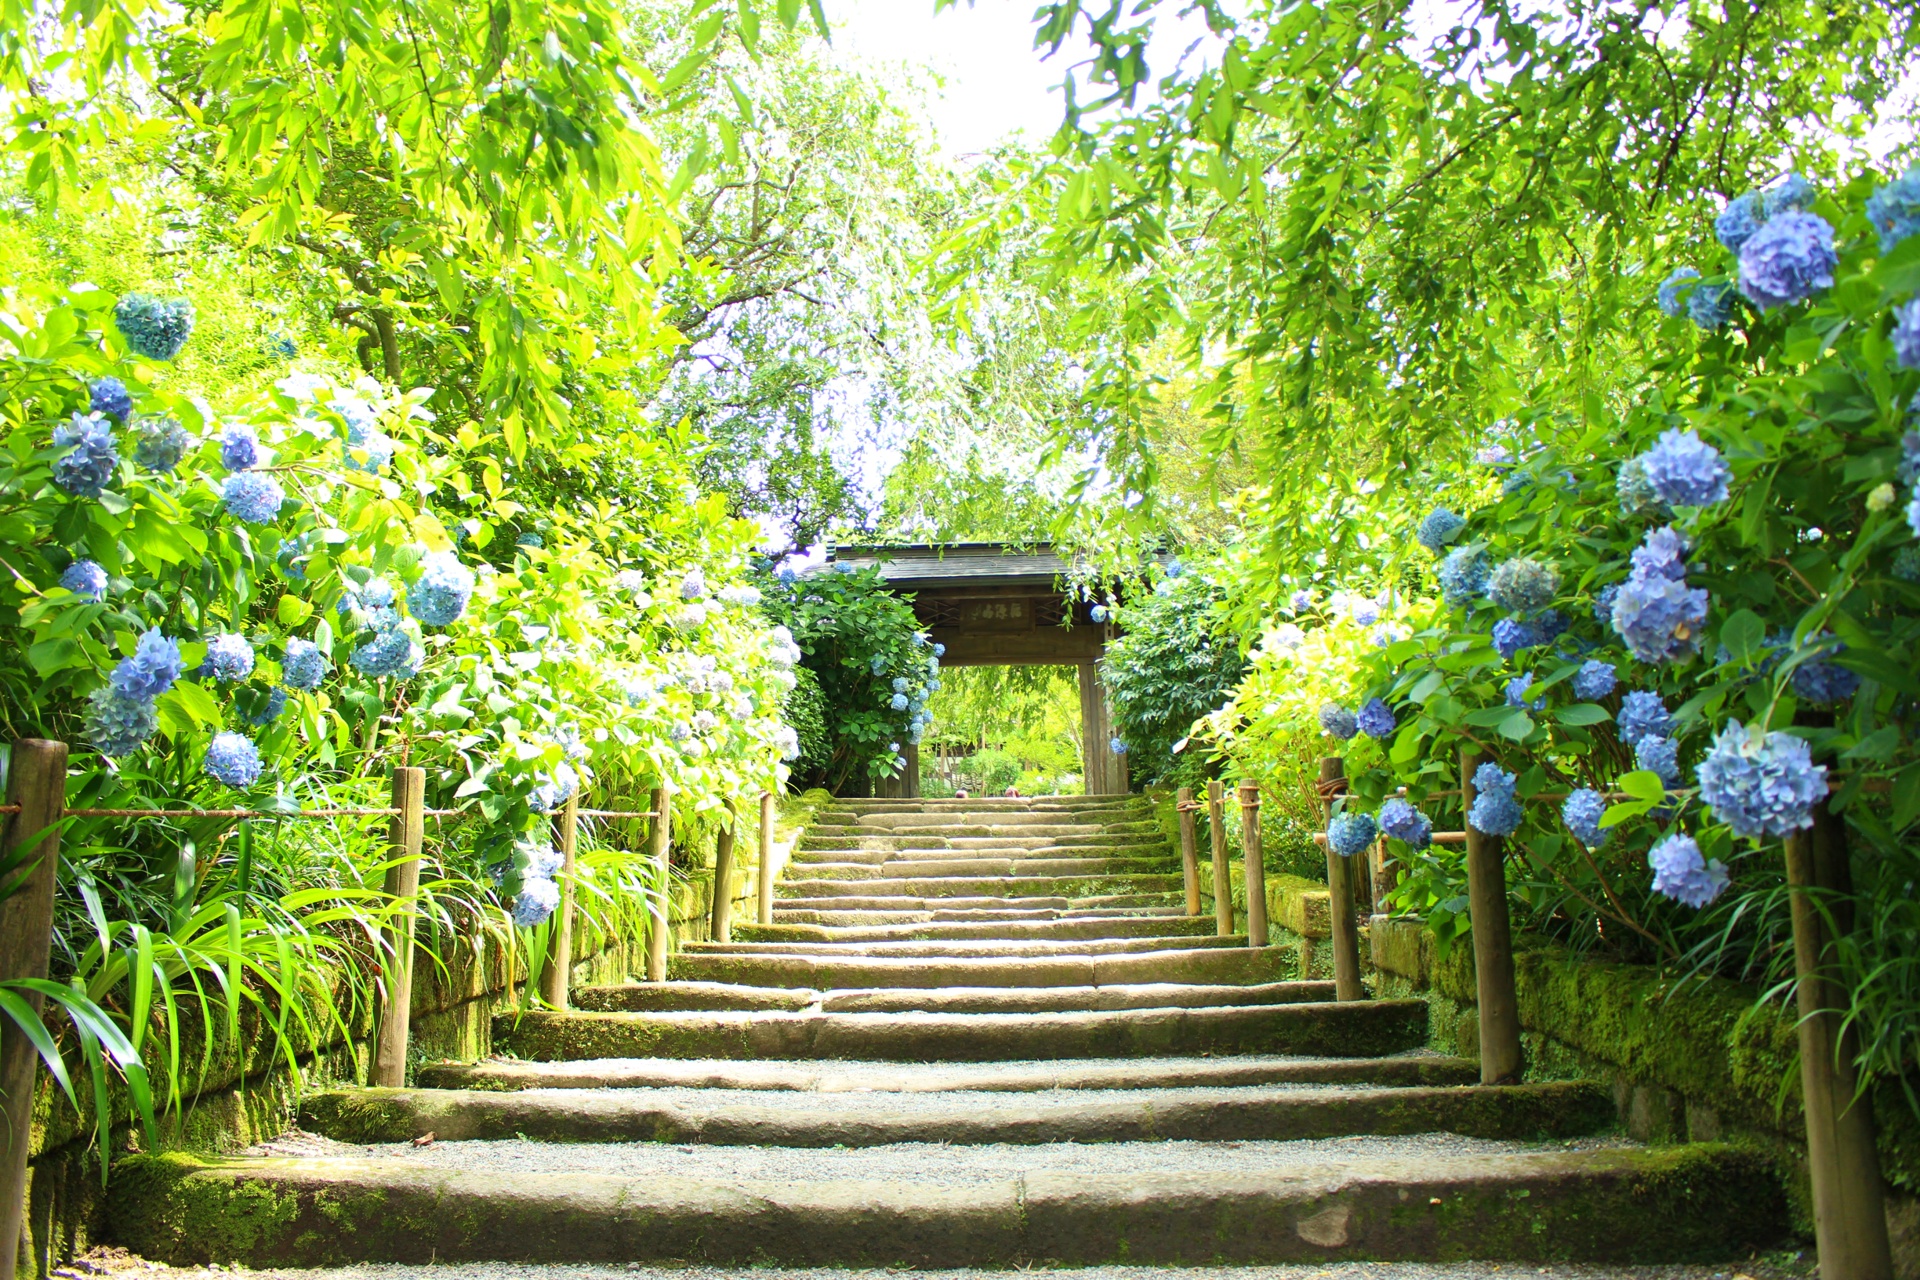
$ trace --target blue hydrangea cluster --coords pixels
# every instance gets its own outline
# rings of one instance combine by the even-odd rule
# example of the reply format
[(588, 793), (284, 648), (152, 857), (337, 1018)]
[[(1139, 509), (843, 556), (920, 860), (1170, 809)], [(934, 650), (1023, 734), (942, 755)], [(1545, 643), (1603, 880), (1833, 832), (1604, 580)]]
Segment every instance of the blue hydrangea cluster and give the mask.
[(85, 723), (86, 738), (104, 755), (118, 759), (133, 754), (157, 729), (157, 718), (152, 698), (129, 695), (110, 684), (95, 690), (90, 696)]
[(1629, 747), (1635, 747), (1640, 740), (1648, 736), (1670, 737), (1674, 727), (1673, 719), (1658, 694), (1638, 690), (1628, 692), (1624, 697), (1618, 719), (1618, 732), (1620, 740)]
[(189, 435), (175, 419), (164, 417), (141, 417), (136, 423), (134, 430), (135, 439), (134, 460), (137, 466), (159, 473), (171, 473), (184, 456), (191, 442)]
[(1355, 625), (1362, 627), (1369, 627), (1379, 620), (1381, 613), (1381, 607), (1378, 601), (1370, 597), (1356, 593), (1348, 600), (1348, 616)]
[(1489, 761), (1481, 764), (1474, 774), (1473, 784), (1477, 793), (1468, 814), (1468, 822), (1474, 829), (1491, 836), (1506, 837), (1518, 829), (1523, 817), (1523, 812), (1515, 794), (1517, 782), (1515, 775), (1499, 768), (1497, 764)]
[(1729, 721), (1695, 771), (1702, 799), (1720, 821), (1726, 822), (1737, 834), (1745, 837), (1784, 836), (1812, 825), (1812, 807), (1827, 794), (1826, 769), (1812, 762), (1807, 741), (1785, 732), (1743, 727), (1738, 721)]
[(1579, 788), (1570, 793), (1561, 806), (1562, 821), (1572, 835), (1589, 849), (1598, 849), (1606, 843), (1610, 834), (1599, 825), (1607, 807), (1605, 799), (1599, 792), (1589, 788)]
[(379, 474), (391, 460), (396, 448), (395, 442), (390, 437), (373, 426), (370, 421), (350, 421), (343, 451), (344, 465), (349, 469), (373, 475)]
[(1818, 215), (1800, 210), (1788, 210), (1770, 220), (1743, 243), (1739, 251), (1738, 287), (1742, 295), (1763, 310), (1808, 299), (1815, 293), (1831, 287), (1838, 262), (1833, 227)]
[(703, 571), (696, 567), (684, 575), (679, 585), (679, 593), (682, 600), (690, 603), (702, 600), (707, 594), (707, 586)]
[(248, 423), (233, 423), (224, 428), (220, 436), (220, 457), (222, 465), (231, 471), (248, 471), (259, 465), (262, 460), (262, 451), (256, 430)]
[(284, 712), (288, 699), (286, 688), (275, 686), (267, 690), (264, 698), (255, 710), (250, 713), (247, 718), (250, 723), (256, 726), (263, 726), (278, 718)]
[(1611, 626), (1613, 608), (1623, 584), (1613, 583), (1604, 587), (1596, 594), (1593, 611), (1594, 618), (1603, 626)]
[(1364, 852), (1377, 839), (1378, 831), (1375, 819), (1369, 814), (1344, 812), (1334, 816), (1328, 826), (1327, 835), (1328, 847), (1341, 857), (1351, 857)]
[(932, 646), (933, 652), (933, 656), (936, 660), (944, 657), (946, 650), (946, 646), (942, 643), (936, 643)]
[(535, 814), (548, 814), (558, 811), (578, 790), (579, 780), (577, 772), (566, 761), (556, 764), (546, 779), (534, 787), (528, 797), (528, 806)]
[(67, 451), (53, 461), (52, 468), (54, 482), (65, 491), (78, 497), (98, 498), (115, 474), (119, 459), (111, 426), (103, 416), (75, 412), (68, 422), (56, 427), (53, 433), (53, 447)]
[(214, 736), (206, 754), (204, 766), (207, 773), (218, 781), (236, 789), (250, 788), (259, 778), (263, 768), (262, 760), (255, 744), (243, 735), (229, 731), (223, 731)]
[(1516, 557), (1501, 564), (1493, 573), (1487, 585), (1487, 594), (1498, 606), (1512, 611), (1523, 612), (1541, 609), (1550, 604), (1558, 585), (1558, 574), (1553, 568), (1530, 558)]
[(77, 559), (63, 572), (59, 581), (62, 587), (84, 599), (95, 602), (103, 601), (108, 587), (108, 577), (104, 569), (96, 562), (90, 559)]
[(168, 362), (176, 357), (191, 335), (194, 323), (194, 308), (187, 299), (162, 299), (139, 293), (129, 293), (119, 298), (114, 311), (115, 324), (132, 352), (149, 359)]
[(227, 511), (243, 522), (260, 525), (274, 523), (286, 499), (285, 490), (272, 475), (251, 471), (241, 471), (228, 476), (223, 487), (224, 506)]
[(1450, 552), (1441, 563), (1437, 576), (1445, 600), (1452, 605), (1466, 604), (1485, 594), (1491, 575), (1491, 566), (1484, 547), (1473, 545), (1459, 547)]
[(1405, 843), (1415, 850), (1425, 849), (1431, 845), (1432, 822), (1425, 814), (1405, 799), (1395, 797), (1384, 802), (1376, 815), (1376, 823), (1381, 833)]
[(154, 627), (138, 638), (134, 653), (119, 662), (110, 677), (111, 686), (127, 698), (151, 700), (169, 690), (182, 673), (182, 660), (177, 642), (163, 635)]
[(1661, 434), (1653, 447), (1639, 459), (1651, 491), (1662, 501), (1677, 506), (1706, 506), (1725, 501), (1729, 495), (1730, 468), (1718, 450), (1700, 439), (1694, 431), (1671, 428)]
[(1852, 697), (1858, 690), (1861, 680), (1857, 672), (1829, 660), (1844, 651), (1846, 646), (1825, 631), (1810, 638), (1810, 642), (1819, 646), (1818, 656), (1795, 668), (1792, 675), (1792, 684), (1797, 696), (1811, 703), (1826, 705), (1842, 702)]
[(1383, 699), (1375, 697), (1362, 706), (1353, 718), (1357, 731), (1377, 740), (1383, 740), (1393, 733), (1396, 723), (1394, 713)]
[(1110, 739), (1109, 746), (1111, 754), (1118, 756), (1127, 755), (1128, 745), (1122, 738), (1115, 736)]
[(1322, 706), (1318, 714), (1319, 724), (1328, 735), (1340, 741), (1350, 741), (1359, 731), (1356, 717), (1353, 712), (1336, 704), (1329, 703)]
[(1787, 211), (1805, 211), (1811, 208), (1817, 197), (1817, 191), (1811, 183), (1797, 172), (1789, 172), (1778, 183), (1762, 192), (1762, 216), (1769, 221)]
[(1574, 695), (1584, 701), (1597, 701), (1610, 695), (1617, 685), (1618, 678), (1615, 665), (1591, 658), (1583, 663), (1571, 679), (1570, 686)]
[(1532, 675), (1522, 674), (1510, 678), (1505, 687), (1505, 699), (1508, 706), (1525, 708), (1530, 711), (1540, 711), (1545, 709), (1548, 701), (1544, 695), (1530, 702), (1526, 699), (1526, 694), (1533, 681)]
[(1457, 539), (1465, 529), (1467, 520), (1446, 507), (1439, 507), (1430, 512), (1422, 521), (1416, 533), (1417, 542), (1428, 550), (1438, 554)]
[(1635, 568), (1612, 602), (1611, 623), (1636, 658), (1648, 663), (1677, 662), (1699, 653), (1702, 635), (1710, 597), (1704, 589), (1689, 588), (1684, 579), (1669, 576), (1676, 563), (1671, 557), (1677, 544), (1669, 529), (1650, 532), (1643, 548), (1635, 553)]
[(1103, 604), (1094, 604), (1089, 611), (1090, 619), (1095, 623), (1103, 623), (1107, 621), (1110, 615), (1108, 607)]
[(377, 620), (384, 625), (376, 625), (373, 636), (356, 647), (348, 660), (354, 668), (370, 678), (390, 677), (404, 679), (413, 675), (424, 655), (420, 648), (401, 627), (397, 615)]
[(1549, 645), (1566, 633), (1570, 625), (1570, 620), (1564, 612), (1557, 609), (1550, 608), (1538, 612), (1529, 621), (1529, 625), (1535, 630), (1540, 645)]
[(1892, 343), (1897, 363), (1904, 369), (1920, 369), (1920, 297), (1916, 297), (1894, 311), (1895, 324), (1892, 333)]
[(1920, 584), (1920, 547), (1909, 546), (1897, 553), (1890, 568), (1893, 576), (1902, 581), (1912, 584)]
[(1687, 312), (1687, 296), (1701, 277), (1699, 270), (1689, 267), (1675, 269), (1658, 287), (1657, 298), (1659, 309), (1670, 318), (1678, 318)]
[(1688, 298), (1688, 314), (1698, 328), (1711, 331), (1724, 327), (1732, 319), (1735, 290), (1731, 284), (1716, 281), (1702, 283), (1693, 289)]
[(1714, 221), (1716, 236), (1727, 249), (1738, 253), (1744, 245), (1764, 224), (1764, 215), (1759, 191), (1749, 191), (1731, 200)]
[(1920, 165), (1916, 165), (1900, 177), (1879, 188), (1866, 202), (1865, 211), (1867, 217), (1878, 233), (1880, 250), (1884, 255), (1908, 237), (1920, 232)]
[(1302, 588), (1292, 591), (1289, 601), (1291, 610), (1296, 613), (1302, 612), (1312, 608), (1315, 601), (1314, 593), (1308, 589)]
[(421, 576), (408, 588), (408, 607), (413, 616), (424, 625), (442, 627), (451, 625), (464, 614), (476, 583), (475, 574), (450, 551), (430, 552), (423, 558)]
[(869, 663), (869, 668), (872, 675), (879, 676), (884, 673), (887, 663), (884, 655), (877, 653), (870, 656)]
[(1622, 515), (1629, 518), (1649, 517), (1664, 520), (1671, 515), (1671, 510), (1654, 490), (1647, 476), (1642, 456), (1635, 456), (1622, 463), (1616, 480), (1616, 491)]
[(1677, 756), (1679, 744), (1672, 738), (1654, 735), (1646, 735), (1639, 738), (1634, 745), (1635, 762), (1638, 769), (1654, 773), (1660, 778), (1664, 787), (1671, 789), (1679, 783), (1681, 776)]
[(1674, 833), (1656, 844), (1647, 857), (1654, 874), (1652, 891), (1694, 909), (1703, 908), (1717, 899), (1728, 884), (1727, 868), (1718, 860), (1705, 861), (1696, 841), (1684, 834)]
[(1492, 629), (1492, 642), (1504, 660), (1511, 662), (1519, 652), (1541, 645), (1541, 638), (1534, 628), (1522, 621), (1511, 619), (1501, 619), (1495, 623)]
[(255, 657), (250, 643), (241, 635), (230, 633), (214, 636), (208, 643), (201, 675), (222, 682), (237, 682), (245, 679), (253, 670)]
[(895, 693), (890, 696), (888, 704), (891, 709), (898, 712), (907, 710), (909, 702), (907, 695), (903, 693)]
[(515, 898), (512, 914), (515, 925), (524, 928), (532, 928), (548, 920), (560, 904), (560, 890), (551, 878), (527, 876), (523, 877), (520, 889)]
[(892, 692), (906, 694), (909, 689), (909, 683), (905, 677), (895, 677), (891, 683)]
[(1687, 571), (1687, 558), (1692, 548), (1687, 537), (1672, 526), (1668, 525), (1647, 532), (1642, 544), (1631, 553), (1632, 574), (1647, 578), (1664, 578), (1676, 581), (1684, 581)]
[(133, 405), (131, 395), (123, 382), (118, 378), (107, 376), (93, 381), (89, 386), (89, 411), (94, 414), (123, 422), (132, 411)]

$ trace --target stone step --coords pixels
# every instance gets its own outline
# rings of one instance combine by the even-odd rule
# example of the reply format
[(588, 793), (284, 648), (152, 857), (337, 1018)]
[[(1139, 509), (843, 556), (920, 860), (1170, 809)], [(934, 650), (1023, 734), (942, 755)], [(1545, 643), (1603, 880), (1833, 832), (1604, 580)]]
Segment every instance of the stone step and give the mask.
[(1175, 935), (1166, 937), (1020, 940), (955, 938), (943, 941), (894, 940), (825, 942), (812, 940), (693, 942), (684, 945), (683, 952), (689, 955), (810, 955), (822, 957), (890, 957), (934, 960), (988, 957), (1031, 957), (1107, 955), (1126, 952), (1222, 948), (1247, 949), (1245, 935), (1221, 936)]
[(1001, 941), (1058, 940), (1091, 940), (1214, 936), (1215, 920), (1182, 916), (1127, 918), (1104, 917), (862, 924), (838, 926), (797, 923), (734, 926), (733, 937), (741, 942), (811, 941), (825, 943), (863, 943), (901, 941), (978, 940)]
[(1162, 983), (1092, 987), (1006, 987), (840, 989), (774, 988), (703, 982), (633, 982), (581, 988), (573, 993), (573, 1007), (588, 1012), (654, 1012), (763, 1010), (847, 1012), (1035, 1013), (1146, 1008), (1183, 1008), (1298, 1003), (1334, 999), (1333, 983), (1295, 981), (1246, 985), (1211, 985)]
[(997, 836), (849, 835), (818, 834), (816, 829), (809, 829), (798, 846), (799, 851), (911, 849), (1001, 849), (1078, 848), (1087, 847), (1125, 849), (1146, 846), (1172, 847), (1163, 834), (1107, 834), (1080, 836)]
[(850, 1092), (921, 1093), (974, 1093), (1243, 1087), (1269, 1085), (1325, 1085), (1434, 1087), (1478, 1084), (1479, 1062), (1419, 1051), (1380, 1058), (1330, 1058), (1261, 1056), (939, 1064), (632, 1059), (537, 1062), (498, 1058), (474, 1064), (424, 1064), (417, 1070), (420, 1087), (488, 1090), (617, 1088), (622, 1089), (689, 1088), (829, 1094)]
[(843, 1058), (879, 1061), (946, 1062), (1040, 1058), (1149, 1057), (1168, 1054), (1285, 1054), (1379, 1056), (1415, 1048), (1425, 1043), (1428, 1006), (1422, 1000), (1177, 1009), (1149, 1009), (1028, 1014), (744, 1012), (564, 1013), (537, 1011), (496, 1016), (493, 1029), (495, 1047), (531, 1060), (631, 1057), (781, 1059)]
[(906, 864), (976, 860), (991, 861), (1008, 860), (1023, 866), (1035, 861), (1066, 859), (1150, 859), (1164, 864), (1174, 856), (1170, 845), (1140, 843), (1131, 845), (1053, 844), (1030, 843), (997, 848), (982, 848), (953, 842), (946, 846), (916, 847), (800, 848), (792, 856), (796, 864)]
[(1184, 911), (1184, 897), (1176, 894), (1120, 894), (1086, 898), (1050, 897), (966, 897), (926, 898), (906, 895), (880, 896), (849, 895), (815, 898), (778, 898), (774, 899), (776, 916), (786, 910), (839, 911), (871, 910), (881, 911), (1040, 910), (1091, 910), (1134, 907), (1157, 908), (1177, 905)]
[(1096, 951), (1084, 946), (1069, 952), (1041, 955), (950, 955), (942, 959), (818, 951), (682, 953), (671, 958), (669, 972), (675, 980), (696, 980), (776, 988), (830, 989), (875, 988), (918, 989), (962, 987), (1100, 987), (1160, 983), (1204, 985), (1257, 985), (1298, 979), (1298, 953), (1282, 948), (1227, 947), (1137, 950), (1129, 952)]
[(814, 867), (805, 869), (810, 873), (805, 878), (783, 879), (776, 887), (779, 898), (794, 898), (848, 895), (866, 896), (967, 897), (1091, 897), (1118, 894), (1184, 891), (1180, 874), (1125, 874), (1069, 876), (923, 876), (883, 878), (830, 878), (813, 876)]
[(1355, 1135), (1397, 1135), (1442, 1132), (1484, 1139), (1545, 1139), (1589, 1136), (1615, 1124), (1611, 1093), (1591, 1083), (1550, 1083), (1499, 1087), (1396, 1088), (1320, 1086), (1158, 1089), (1056, 1093), (847, 1093), (819, 1095), (762, 1092), (745, 1100), (720, 1091), (568, 1089), (494, 1093), (457, 1089), (339, 1089), (310, 1094), (299, 1105), (300, 1128), (347, 1144), (405, 1143), (429, 1134), (441, 1141), (637, 1142), (802, 1148), (882, 1146), (901, 1143), (1002, 1144), (1185, 1141), (1293, 1141)]
[(369, 1261), (414, 1266), (465, 1261), (627, 1263), (664, 1260), (731, 1265), (938, 1267), (1125, 1264), (1321, 1263), (1342, 1258), (1625, 1261), (1736, 1257), (1777, 1240), (1786, 1223), (1782, 1194), (1763, 1154), (1726, 1145), (1558, 1150), (1453, 1136), (1286, 1143), (1087, 1143), (988, 1148), (908, 1146), (802, 1152), (657, 1144), (443, 1143), (353, 1149), (314, 1138), (290, 1147), (330, 1154), (204, 1159), (179, 1154), (136, 1156), (119, 1162), (106, 1195), (118, 1240), (146, 1258), (181, 1265), (231, 1263), (280, 1268)]
[(836, 823), (820, 820), (812, 824), (829, 832), (844, 828), (846, 834), (926, 832), (949, 835), (976, 834), (989, 836), (1015, 834), (1052, 835), (1109, 832), (1158, 832), (1157, 824), (1143, 818), (1122, 821), (1094, 820), (1067, 814), (1024, 813), (975, 813), (965, 815), (863, 814), (854, 823)]
[(1026, 907), (895, 910), (860, 908), (839, 911), (779, 906), (774, 913), (774, 925), (811, 925), (831, 927), (848, 927), (945, 922), (1025, 921), (1098, 919), (1185, 918), (1183, 907), (1174, 904), (1136, 907), (1088, 908)]

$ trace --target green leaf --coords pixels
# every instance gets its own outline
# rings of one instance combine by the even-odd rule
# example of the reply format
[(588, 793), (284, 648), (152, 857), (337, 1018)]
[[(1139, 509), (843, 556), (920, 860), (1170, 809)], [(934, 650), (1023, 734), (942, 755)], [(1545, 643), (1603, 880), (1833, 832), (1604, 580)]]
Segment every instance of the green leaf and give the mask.
[(1659, 774), (1649, 770), (1636, 770), (1620, 776), (1616, 784), (1617, 789), (1637, 800), (1656, 805), (1666, 797), (1665, 787)]
[(314, 612), (311, 604), (297, 596), (287, 594), (281, 596), (276, 606), (276, 616), (283, 626), (295, 627), (306, 621)]
[(1581, 703), (1554, 710), (1553, 715), (1558, 723), (1569, 726), (1588, 726), (1608, 722), (1613, 718), (1605, 708), (1593, 703)]
[(178, 712), (172, 723), (183, 725), (189, 733), (194, 727), (217, 728), (224, 722), (221, 710), (211, 693), (202, 684), (186, 681), (177, 681), (168, 692), (156, 699), (156, 709), (165, 722), (171, 712)]
[(1525, 740), (1535, 729), (1535, 722), (1524, 708), (1509, 708), (1507, 716), (1497, 725), (1497, 732), (1501, 735), (1517, 742)]
[(1729, 616), (1720, 629), (1719, 640), (1729, 651), (1733, 659), (1744, 666), (1751, 666), (1765, 644), (1765, 623), (1755, 612), (1743, 609)]

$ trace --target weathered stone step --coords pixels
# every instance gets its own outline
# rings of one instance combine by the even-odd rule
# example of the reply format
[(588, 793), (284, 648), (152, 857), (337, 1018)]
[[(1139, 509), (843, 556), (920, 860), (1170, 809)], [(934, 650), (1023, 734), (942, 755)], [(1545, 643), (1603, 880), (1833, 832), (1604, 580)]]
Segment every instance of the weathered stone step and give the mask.
[(1150, 859), (1163, 862), (1174, 857), (1172, 847), (1163, 841), (1128, 844), (1098, 843), (1051, 844), (1035, 842), (984, 847), (956, 842), (935, 846), (906, 845), (823, 848), (800, 847), (792, 857), (797, 864), (910, 864), (950, 861), (1011, 861), (1023, 866), (1036, 861), (1067, 859)]
[(928, 849), (1009, 850), (1088, 847), (1124, 849), (1145, 846), (1172, 847), (1161, 833), (1105, 834), (1086, 836), (994, 836), (854, 835), (821, 834), (811, 828), (798, 845), (800, 852), (846, 850)]
[(836, 1058), (916, 1062), (1214, 1054), (1287, 1054), (1381, 1056), (1424, 1044), (1428, 1006), (1422, 1000), (1017, 1014), (707, 1012), (502, 1014), (494, 1022), (494, 1046), (532, 1060), (632, 1057), (786, 1059)]
[(1294, 1085), (1455, 1086), (1479, 1083), (1479, 1062), (1422, 1052), (1378, 1058), (1331, 1058), (1263, 1056), (941, 1064), (631, 1059), (542, 1062), (497, 1058), (475, 1064), (424, 1064), (417, 1070), (421, 1087), (503, 1091), (530, 1088), (686, 1088), (823, 1093), (864, 1092), (912, 1093), (967, 1092), (980, 1093)]
[(997, 922), (1097, 919), (1184, 918), (1184, 908), (1175, 904), (1136, 907), (1084, 908), (1028, 907), (889, 910), (874, 908), (827, 910), (781, 906), (774, 910), (774, 925), (811, 925), (829, 927), (848, 927), (953, 922)]
[[(1194, 1172), (1183, 1144), (1133, 1143), (1013, 1147), (986, 1171), (954, 1164), (978, 1149), (958, 1147), (942, 1159), (896, 1157), (890, 1147), (767, 1155), (740, 1172), (742, 1149), (544, 1144), (435, 1144), (340, 1157), (199, 1159), (182, 1155), (137, 1156), (121, 1162), (109, 1187), (109, 1213), (120, 1241), (145, 1257), (183, 1265), (229, 1262), (282, 1268), (369, 1260), (415, 1266), (466, 1261), (626, 1263), (668, 1259), (706, 1263), (939, 1267), (1127, 1263), (1322, 1262), (1339, 1258), (1643, 1261), (1732, 1257), (1775, 1241), (1786, 1223), (1780, 1189), (1762, 1155), (1725, 1145), (1557, 1151), (1494, 1148), (1475, 1140), (1368, 1138), (1346, 1143), (1243, 1143), (1222, 1154), (1234, 1167)], [(804, 1158), (814, 1176), (795, 1177), (789, 1166)]]
[(1183, 1008), (1294, 1003), (1333, 1000), (1334, 984), (1321, 980), (1243, 985), (1159, 983), (1094, 987), (1004, 987), (842, 989), (775, 988), (704, 982), (631, 982), (582, 988), (572, 993), (575, 1008), (591, 1012), (660, 1012), (766, 1010), (840, 1012), (1032, 1013), (1149, 1008)]
[(793, 951), (732, 953), (684, 952), (671, 958), (669, 972), (675, 978), (782, 988), (810, 988), (1074, 987), (1169, 983), (1205, 985), (1253, 985), (1298, 979), (1298, 953), (1286, 948), (1194, 947), (1116, 953), (1083, 946), (1071, 952), (1045, 955), (914, 957)]
[(928, 898), (906, 895), (882, 896), (846, 895), (816, 898), (775, 898), (775, 914), (788, 909), (827, 911), (875, 910), (880, 911), (939, 911), (1019, 909), (1052, 910), (1102, 909), (1132, 907), (1165, 907), (1184, 903), (1179, 894), (1124, 894), (1082, 898), (1052, 897), (960, 897)]
[(632, 982), (575, 988), (569, 993), (573, 1008), (593, 1012), (735, 1011), (754, 1010), (799, 1011), (817, 1003), (821, 993), (814, 990), (696, 981)]
[(1443, 1132), (1484, 1139), (1545, 1139), (1589, 1136), (1616, 1123), (1610, 1092), (1590, 1083), (1550, 1083), (1502, 1087), (1394, 1088), (1321, 1087), (1134, 1090), (1115, 1098), (1094, 1090), (1062, 1094), (761, 1094), (744, 1099), (710, 1091), (548, 1090), (505, 1093), (438, 1089), (343, 1089), (308, 1095), (299, 1106), (302, 1129), (352, 1144), (403, 1143), (430, 1134), (440, 1141), (646, 1142), (805, 1148), (882, 1146), (901, 1143), (1006, 1144), (1181, 1141), (1289, 1141), (1353, 1135), (1395, 1135)]
[(851, 895), (865, 896), (968, 897), (1068, 897), (1077, 898), (1135, 893), (1169, 893), (1183, 889), (1179, 874), (1128, 874), (1077, 876), (941, 876), (843, 879), (809, 876), (783, 880), (777, 885), (778, 897), (787, 898)]
[(1181, 916), (1167, 917), (1121, 918), (1021, 919), (833, 926), (796, 923), (734, 926), (733, 936), (741, 942), (811, 941), (825, 943), (864, 943), (898, 941), (980, 940), (1028, 941), (1033, 940), (1092, 940), (1213, 936), (1217, 925), (1213, 919)]
[(695, 942), (684, 944), (684, 953), (690, 955), (810, 955), (822, 957), (891, 957), (933, 960), (986, 957), (1011, 957), (1086, 956), (1145, 951), (1226, 948), (1246, 949), (1246, 936), (1175, 935), (1166, 937), (1014, 940), (956, 938), (943, 941), (894, 940), (861, 942), (851, 941), (826, 942), (810, 940)]

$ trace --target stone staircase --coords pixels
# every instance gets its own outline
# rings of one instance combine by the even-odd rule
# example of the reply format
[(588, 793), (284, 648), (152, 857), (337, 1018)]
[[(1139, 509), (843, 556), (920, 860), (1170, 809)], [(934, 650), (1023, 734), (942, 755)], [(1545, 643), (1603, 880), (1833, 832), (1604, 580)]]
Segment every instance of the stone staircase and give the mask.
[(304, 1100), (301, 1131), (236, 1158), (135, 1157), (116, 1171), (111, 1217), (124, 1244), (166, 1262), (296, 1265), (365, 1261), (651, 1262), (1007, 1268), (1037, 1264), (1322, 1262), (1336, 1259), (1670, 1261), (1727, 1258), (1778, 1238), (1785, 1221), (1776, 1180), (1759, 1155), (1716, 1144), (1639, 1148), (1616, 1135), (1611, 1096), (1583, 1081), (1481, 1088), (1474, 1063), (1428, 1053), (1423, 1001), (1333, 1002), (1331, 983), (1298, 981), (1291, 952), (1213, 936), (1213, 917), (1186, 918), (1178, 860), (1137, 797), (845, 802), (819, 815), (788, 866), (773, 924), (737, 928), (735, 941), (687, 944), (668, 981), (580, 990), (575, 1011), (500, 1018), (492, 1061), (421, 1068), (416, 1089), (327, 1091)]

